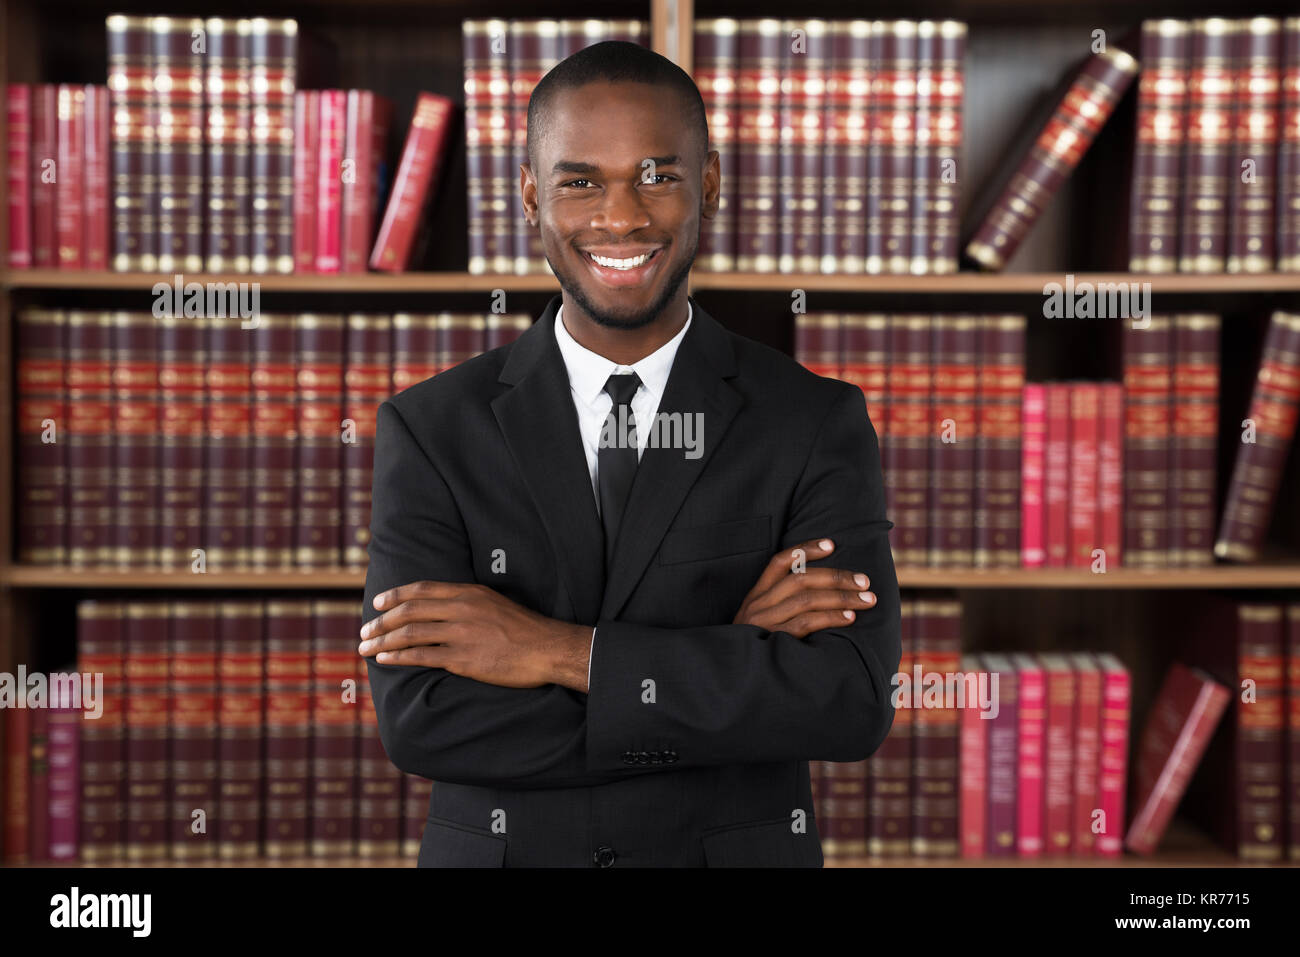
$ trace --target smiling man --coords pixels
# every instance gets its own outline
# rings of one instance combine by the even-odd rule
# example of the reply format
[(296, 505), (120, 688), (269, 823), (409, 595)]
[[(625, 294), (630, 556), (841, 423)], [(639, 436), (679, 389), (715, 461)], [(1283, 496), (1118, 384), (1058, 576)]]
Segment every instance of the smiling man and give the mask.
[[(900, 598), (889, 543), (877, 439), (858, 387), (813, 375), (781, 353), (727, 331), (688, 295), (684, 283), (697, 252), (702, 220), (716, 215), (721, 184), (699, 91), (687, 75), (666, 58), (633, 44), (608, 41), (573, 54), (541, 79), (528, 106), (528, 163), (520, 167), (523, 214), (537, 229), (562, 290), (523, 337), (393, 396), (379, 409), (363, 640), (383, 744), (397, 767), (435, 781), (420, 856), (421, 866), (633, 866), (822, 865), (811, 801), (808, 760), (857, 761), (873, 753), (892, 726), (891, 681), (900, 661)], [(698, 441), (686, 441), (686, 422), (699, 423)]]

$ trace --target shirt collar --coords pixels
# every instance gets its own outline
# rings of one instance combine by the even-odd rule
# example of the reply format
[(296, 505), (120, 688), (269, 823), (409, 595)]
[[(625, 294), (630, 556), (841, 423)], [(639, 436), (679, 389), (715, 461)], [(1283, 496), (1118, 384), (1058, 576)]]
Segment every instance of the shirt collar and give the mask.
[(654, 352), (629, 366), (622, 366), (584, 347), (573, 338), (562, 321), (563, 305), (557, 310), (555, 321), (555, 335), (567, 369), (571, 387), (582, 400), (590, 406), (601, 395), (610, 375), (635, 371), (642, 384), (658, 403), (662, 398), (678, 348), (693, 319), (693, 308), (688, 297), (688, 317), (682, 328), (675, 336)]

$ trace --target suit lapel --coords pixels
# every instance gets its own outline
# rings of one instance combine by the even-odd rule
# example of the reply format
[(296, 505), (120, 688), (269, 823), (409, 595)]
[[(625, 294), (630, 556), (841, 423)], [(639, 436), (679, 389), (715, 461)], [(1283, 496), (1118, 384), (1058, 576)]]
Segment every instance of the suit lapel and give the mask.
[(554, 334), (554, 323), (562, 298), (554, 296), (537, 322), (514, 343), (498, 381), (515, 386), (491, 402), (494, 414), (553, 543), (560, 573), (572, 599), (576, 621), (585, 624), (616, 617), (627, 602), (688, 493), (708, 463), (744, 400), (725, 380), (736, 374), (733, 348), (725, 329), (692, 298), (693, 319), (675, 358), (658, 413), (703, 414), (702, 455), (690, 460), (683, 448), (646, 448), (638, 467), (621, 526), (613, 562), (606, 576), (603, 555), (603, 531), (597, 511), (566, 369)]
[(683, 417), (703, 413), (703, 441), (700, 458), (687, 458), (685, 448), (646, 448), (638, 467), (622, 522), (600, 609), (600, 619), (614, 619), (621, 612), (693, 485), (703, 472), (744, 400), (724, 379), (736, 375), (733, 349), (725, 329), (692, 298), (693, 318), (677, 352), (658, 413), (682, 413)]
[(515, 385), (490, 403), (506, 441), (534, 501), (554, 547), (557, 564), (572, 601), (577, 623), (595, 622), (604, 589), (603, 533), (596, 506), (566, 369), (554, 336), (554, 319), (562, 300), (558, 295), (551, 300), (540, 319), (515, 341), (498, 381)]

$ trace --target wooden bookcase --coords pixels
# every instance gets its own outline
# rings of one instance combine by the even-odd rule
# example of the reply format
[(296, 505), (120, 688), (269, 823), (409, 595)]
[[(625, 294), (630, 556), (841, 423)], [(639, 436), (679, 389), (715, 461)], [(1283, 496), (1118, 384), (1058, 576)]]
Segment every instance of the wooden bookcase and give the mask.
[[(922, 276), (694, 274), (690, 289), (724, 325), (789, 353), (794, 345), (790, 290), (807, 290), (810, 309), (868, 311), (1018, 311), (1027, 314), (1027, 379), (1118, 378), (1119, 320), (1060, 320), (1041, 317), (1042, 286), (1072, 272), (1077, 280), (1151, 282), (1156, 312), (1213, 311), (1223, 315), (1219, 504), (1232, 466), (1232, 436), (1247, 406), (1267, 317), (1274, 309), (1300, 310), (1300, 274), (1135, 276), (1124, 272), (1128, 169), (1135, 117), (1132, 90), (1004, 274)], [(419, 89), (440, 92), (463, 104), (460, 21), (468, 17), (645, 17), (651, 22), (652, 47), (691, 71), (693, 25), (697, 17), (789, 17), (788, 5), (766, 0), (653, 0), (615, 5), (582, 0), (482, 4), (460, 0), (127, 0), (108, 9), (90, 0), (2, 0), (0, 9), (0, 82), (105, 82), (105, 13), (292, 17), (334, 43), (339, 53), (338, 86), (370, 88), (394, 100), (396, 125), (402, 132)], [(967, 650), (1089, 650), (1114, 652), (1131, 668), (1133, 685), (1132, 741), (1139, 733), (1155, 690), (1208, 589), (1275, 597), (1280, 589), (1300, 589), (1300, 457), (1292, 449), (1264, 561), (1255, 565), (1153, 571), (1119, 568), (1101, 576), (1073, 569), (968, 571), (899, 568), (900, 585), (910, 589), (957, 589), (963, 601), (963, 639)], [(1287, 0), (1255, 0), (1245, 11), (1211, 0), (1104, 0), (1086, 5), (1064, 0), (884, 0), (867, 9), (849, 0), (812, 0), (799, 13), (822, 18), (952, 18), (967, 21), (965, 139), (959, 171), (963, 215), (1014, 158), (1006, 154), (1029, 113), (1087, 51), (1093, 29), (1106, 29), (1109, 43), (1122, 46), (1144, 18), (1295, 14)], [(0, 670), (58, 667), (75, 646), (75, 599), (200, 590), (212, 594), (361, 590), (363, 577), (354, 572), (188, 574), (72, 570), (14, 565), (14, 315), (28, 305), (147, 309), (156, 275), (6, 269), (0, 256)], [(537, 314), (558, 287), (549, 276), (475, 276), (467, 273), (464, 135), (458, 134), (432, 214), (435, 243), (422, 271), (396, 275), (192, 276), (186, 279), (260, 282), (268, 310), (481, 310), (488, 290), (505, 289), (514, 309)], [(1157, 857), (1097, 863), (1235, 866), (1236, 859), (1178, 820)], [(5, 235), (4, 177), (0, 177), (0, 243)], [(932, 866), (964, 862), (897, 862)]]

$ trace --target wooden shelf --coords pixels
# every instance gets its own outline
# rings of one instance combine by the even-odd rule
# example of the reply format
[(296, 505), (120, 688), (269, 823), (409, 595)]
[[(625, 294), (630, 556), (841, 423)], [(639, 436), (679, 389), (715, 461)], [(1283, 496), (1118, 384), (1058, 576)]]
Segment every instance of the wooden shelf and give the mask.
[[(1063, 282), (1068, 271), (1046, 273), (992, 274), (973, 272), (927, 276), (893, 275), (746, 273), (691, 273), (691, 290), (787, 291), (794, 287), (820, 292), (963, 294), (1041, 294), (1046, 283)], [(258, 283), (261, 292), (382, 293), (441, 293), (490, 291), (498, 288), (519, 292), (556, 292), (559, 288), (557, 280), (548, 274), (526, 275), (477, 275), (460, 272), (415, 272), (398, 274), (366, 273), (328, 275), (304, 274), (184, 274), (185, 282)], [(1075, 283), (1151, 283), (1153, 293), (1261, 293), (1300, 292), (1300, 273), (1175, 275), (1082, 272), (1073, 274)], [(175, 274), (31, 269), (6, 271), (2, 280), (6, 289), (151, 290), (156, 283), (173, 284)]]
[[(1218, 565), (1201, 568), (1141, 569), (1121, 568), (1100, 575), (1084, 569), (957, 569), (897, 568), (898, 581), (901, 587), (940, 589), (1189, 589), (1300, 588), (1300, 564), (1296, 563), (1248, 565)], [(365, 585), (365, 571), (344, 569), (209, 572), (198, 575), (187, 571), (97, 570), (15, 565), (0, 568), (0, 585), (23, 588), (211, 589), (304, 590), (361, 590)]]

